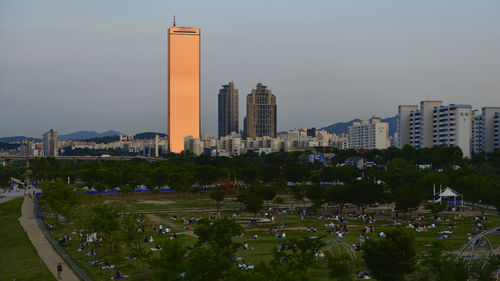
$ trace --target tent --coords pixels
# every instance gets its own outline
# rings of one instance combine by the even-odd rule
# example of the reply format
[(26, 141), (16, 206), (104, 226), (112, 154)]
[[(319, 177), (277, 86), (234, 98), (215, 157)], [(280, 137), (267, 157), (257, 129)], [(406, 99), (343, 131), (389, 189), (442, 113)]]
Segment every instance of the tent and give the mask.
[[(443, 190), (439, 189), (441, 190), (438, 192), (434, 192), (434, 198), (435, 198), (434, 202), (438, 203), (438, 202), (443, 204), (450, 205), (463, 205), (463, 195), (459, 193), (448, 187), (447, 187)], [(459, 198), (459, 200), (456, 199)]]

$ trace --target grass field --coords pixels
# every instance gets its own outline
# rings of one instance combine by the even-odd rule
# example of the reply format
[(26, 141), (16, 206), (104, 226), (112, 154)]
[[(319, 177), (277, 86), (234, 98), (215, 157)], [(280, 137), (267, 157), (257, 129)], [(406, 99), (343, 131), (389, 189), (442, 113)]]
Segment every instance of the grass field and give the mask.
[[(244, 259), (247, 264), (258, 265), (262, 261), (266, 262), (272, 259), (272, 251), (283, 239), (276, 239), (274, 234), (269, 232), (269, 228), (276, 228), (277, 223), (286, 224), (287, 228), (277, 228), (280, 234), (285, 231), (287, 238), (311, 237), (316, 236), (325, 241), (336, 240), (338, 235), (327, 233), (330, 227), (325, 225), (328, 221), (318, 219), (317, 215), (305, 217), (302, 221), (295, 211), (289, 211), (288, 214), (275, 214), (275, 223), (261, 223), (254, 225), (250, 225), (244, 221), (254, 215), (243, 213), (237, 220), (242, 222), (244, 237), (235, 237), (234, 241), (241, 243), (247, 242), (251, 250), (238, 250), (235, 255)], [(127, 212), (145, 212), (150, 224), (155, 223), (170, 227), (187, 246), (193, 245), (196, 240), (195, 235), (186, 229), (187, 225), (183, 220), (196, 219), (214, 215), (215, 203), (206, 195), (195, 194), (190, 198), (172, 198), (161, 200), (133, 200), (120, 202)], [(423, 215), (426, 219), (416, 222), (422, 225), (428, 225), (435, 223), (437, 227), (424, 232), (417, 232), (413, 229), (417, 244), (418, 255), (421, 256), (430, 249), (431, 245), (434, 241), (441, 241), (447, 252), (452, 254), (462, 246), (475, 228), (472, 222), (472, 217), (480, 212), (464, 212), (461, 219), (455, 219), (456, 213), (443, 213), (450, 220), (445, 222), (437, 222), (421, 209), (418, 215)], [(152, 272), (146, 264), (140, 263), (141, 272), (136, 272), (136, 262), (124, 259), (129, 253), (123, 248), (111, 254), (110, 248), (105, 245), (99, 249), (99, 255), (119, 267), (123, 273), (129, 275), (131, 280), (151, 280)], [(67, 251), (82, 268), (87, 271), (93, 280), (108, 280), (113, 272), (109, 270), (101, 270), (99, 266), (92, 266), (87, 263), (96, 257), (85, 256), (84, 252), (77, 252), (79, 236), (71, 233), (72, 241)], [(349, 232), (341, 240), (351, 245), (359, 242), (359, 237), (367, 223), (355, 218), (346, 218)], [(391, 215), (376, 215), (377, 221), (374, 225), (375, 231), (368, 236), (377, 237), (381, 231), (386, 232), (395, 227)], [(325, 261), (320, 261), (309, 270), (309, 274), (316, 280), (329, 280)], [(228, 200), (222, 207), (224, 216), (231, 216), (238, 211), (240, 204), (233, 200)], [(153, 233), (151, 227), (147, 227), (145, 236), (154, 236), (155, 243), (144, 243), (146, 250), (150, 251), (152, 255), (159, 254), (148, 249), (167, 238)], [(64, 228), (55, 218), (48, 218), (45, 223), (55, 224), (55, 229), (50, 233), (57, 239), (67, 232)], [(500, 225), (500, 218), (497, 214), (489, 213), (486, 228)], [(303, 207), (302, 202), (295, 201), (287, 197), (287, 204), (279, 207)], [(452, 231), (449, 240), (440, 240), (440, 232), (445, 230)], [(500, 246), (500, 237), (492, 237), (491, 241), (495, 247)], [(316, 227), (319, 231), (315, 233), (305, 232), (307, 226)], [(361, 255), (357, 253), (358, 257), (354, 262), (358, 264), (358, 268), (362, 269)], [(254, 233), (258, 235), (258, 240), (247, 240)], [(366, 213), (376, 213), (375, 209), (369, 209)], [(453, 223), (457, 224), (453, 229), (448, 226)], [(403, 217), (398, 220), (404, 224)], [(192, 223), (192, 227), (196, 228), (196, 223)], [(357, 211), (352, 207), (349, 211)], [(332, 210), (322, 210), (327, 213)], [(172, 219), (175, 214), (178, 219)]]
[(18, 220), (21, 215), (21, 207), (23, 199), (22, 197), (0, 204), (0, 280), (56, 280), (48, 270), (43, 262), (39, 257), (36, 251)]

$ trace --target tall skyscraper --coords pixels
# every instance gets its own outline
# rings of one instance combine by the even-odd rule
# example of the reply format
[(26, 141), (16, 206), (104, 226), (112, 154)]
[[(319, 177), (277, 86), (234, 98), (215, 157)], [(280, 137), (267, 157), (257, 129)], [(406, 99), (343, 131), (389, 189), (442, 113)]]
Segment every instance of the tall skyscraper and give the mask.
[(231, 134), (231, 132), (238, 132), (239, 128), (239, 97), (238, 90), (234, 88), (234, 84), (231, 80), (227, 85), (223, 85), (219, 92), (218, 97), (218, 132), (219, 138)]
[(50, 130), (44, 133), (42, 141), (43, 145), (43, 155), (47, 157), (51, 157), (58, 156), (58, 143), (57, 141), (58, 133), (52, 129), (50, 129)]
[(168, 30), (168, 92), (168, 139), (169, 151), (178, 153), (183, 151), (184, 147), (184, 137), (190, 136), (199, 140), (201, 127), (200, 100), (201, 94), (200, 89), (200, 29), (193, 27), (176, 27), (174, 19), (174, 26)]
[(245, 136), (252, 139), (258, 137), (268, 136), (274, 138), (277, 136), (277, 111), (276, 98), (266, 86), (262, 85), (262, 83), (258, 83), (256, 87), (247, 97), (247, 115), (245, 119)]

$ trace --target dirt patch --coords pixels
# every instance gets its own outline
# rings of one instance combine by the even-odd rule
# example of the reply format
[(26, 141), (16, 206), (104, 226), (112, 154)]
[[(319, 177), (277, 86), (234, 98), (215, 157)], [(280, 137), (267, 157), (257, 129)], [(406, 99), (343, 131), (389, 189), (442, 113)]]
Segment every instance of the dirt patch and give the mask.
[(144, 204), (160, 205), (164, 205), (171, 204), (175, 203), (175, 201), (169, 200), (140, 200), (142, 201), (137, 201), (137, 203)]
[(146, 200), (169, 199), (173, 199), (188, 198), (192, 197), (192, 193), (178, 192), (162, 192), (158, 193), (144, 192), (140, 192), (138, 193), (129, 193), (125, 194), (119, 193), (97, 194), (87, 194), (85, 195), (91, 198), (100, 198), (103, 200), (139, 200), (137, 201)]

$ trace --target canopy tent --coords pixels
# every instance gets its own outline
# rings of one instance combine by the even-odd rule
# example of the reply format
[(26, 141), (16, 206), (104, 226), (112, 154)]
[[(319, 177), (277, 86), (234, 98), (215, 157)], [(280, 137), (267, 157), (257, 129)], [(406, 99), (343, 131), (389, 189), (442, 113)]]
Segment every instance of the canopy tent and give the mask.
[[(439, 189), (441, 190), (438, 192), (434, 192), (434, 202), (439, 203), (450, 205), (459, 205), (459, 204), (463, 205), (463, 195), (459, 193), (448, 187), (447, 187), (443, 190)], [(461, 199), (457, 201), (457, 198)]]

